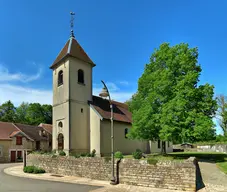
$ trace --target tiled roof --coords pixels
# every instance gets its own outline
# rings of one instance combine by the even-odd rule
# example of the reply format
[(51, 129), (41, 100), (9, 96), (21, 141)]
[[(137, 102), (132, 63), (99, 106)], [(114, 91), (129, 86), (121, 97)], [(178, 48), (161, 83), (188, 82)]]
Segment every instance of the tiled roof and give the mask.
[[(128, 107), (126, 104), (114, 101), (112, 101), (113, 105), (113, 119), (116, 121), (118, 121), (127, 123), (131, 123), (132, 121), (132, 116), (131, 112), (128, 111)], [(101, 116), (105, 119), (110, 119), (111, 115), (109, 101), (100, 97), (94, 96), (93, 97), (93, 101), (91, 102), (90, 103)]]
[(21, 132), (22, 131), (17, 130), (19, 131), (13, 131), (10, 135), (9, 137), (11, 138), (12, 137)]
[(0, 122), (0, 140), (11, 140), (10, 136), (13, 132), (18, 131), (19, 131), (12, 123), (4, 122)]
[(52, 134), (52, 125), (50, 124), (46, 124), (43, 123), (39, 124), (39, 127), (41, 127), (46, 130), (49, 134)]
[(70, 38), (66, 43), (62, 50), (60, 52), (57, 57), (53, 63), (50, 68), (52, 69), (63, 59), (68, 56), (71, 56), (88, 63), (92, 64), (94, 67), (95, 65), (83, 49), (80, 45), (75, 38)]
[(14, 123), (15, 126), (27, 135), (27, 136), (36, 141), (44, 140), (48, 140), (46, 139), (48, 138), (41, 135), (40, 134), (40, 130), (42, 133), (43, 129), (44, 128), (37, 126), (26, 125), (24, 124)]

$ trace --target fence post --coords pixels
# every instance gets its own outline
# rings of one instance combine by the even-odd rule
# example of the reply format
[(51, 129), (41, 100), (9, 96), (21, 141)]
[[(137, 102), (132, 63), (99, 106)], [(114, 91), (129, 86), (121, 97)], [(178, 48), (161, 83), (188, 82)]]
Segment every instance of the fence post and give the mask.
[(23, 157), (23, 166), (26, 167), (26, 164), (27, 152), (28, 151), (24, 150)]

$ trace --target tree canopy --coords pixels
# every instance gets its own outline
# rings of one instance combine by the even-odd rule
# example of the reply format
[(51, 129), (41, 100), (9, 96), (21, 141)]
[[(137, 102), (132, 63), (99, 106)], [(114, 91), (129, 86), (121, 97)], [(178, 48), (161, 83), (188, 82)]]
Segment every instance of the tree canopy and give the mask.
[(198, 85), (201, 67), (198, 63), (198, 48), (189, 48), (188, 44), (183, 43), (171, 47), (168, 43), (163, 43), (159, 48), (155, 50), (150, 59), (150, 63), (146, 64), (144, 72), (138, 81), (138, 91), (132, 98), (129, 103), (129, 107), (132, 112), (133, 124), (132, 129), (129, 135), (133, 138), (151, 140), (160, 139), (164, 141), (169, 141), (190, 142), (212, 140), (215, 134), (214, 124), (212, 120), (215, 114), (217, 107), (216, 99), (213, 99), (214, 91), (213, 92), (214, 86), (208, 84), (202, 85)]
[(13, 103), (10, 101), (8, 101), (0, 105), (0, 121), (9, 122), (21, 123), (24, 124), (37, 125), (41, 123), (53, 124), (52, 123), (52, 106), (50, 105), (42, 105), (38, 103), (27, 103), (23, 102), (17, 107), (15, 107)]

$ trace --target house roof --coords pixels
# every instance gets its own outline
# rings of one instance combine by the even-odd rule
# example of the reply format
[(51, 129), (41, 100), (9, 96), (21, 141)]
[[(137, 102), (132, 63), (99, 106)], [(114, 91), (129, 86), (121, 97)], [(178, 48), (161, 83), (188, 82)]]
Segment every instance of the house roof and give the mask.
[[(113, 107), (113, 118), (116, 122), (117, 121), (128, 123), (132, 123), (132, 115), (128, 108), (127, 104), (121, 103), (116, 101), (112, 101)], [(102, 98), (97, 96), (93, 96), (93, 101), (90, 102), (90, 106), (91, 104), (97, 112), (105, 119), (110, 119), (111, 115), (110, 107), (109, 102), (108, 100)]]
[(0, 140), (11, 140), (10, 135), (15, 132), (19, 131), (12, 123), (4, 122), (0, 122)]
[(52, 125), (50, 124), (46, 124), (43, 123), (39, 124), (39, 127), (41, 127), (46, 130), (49, 134), (52, 134)]
[(40, 136), (40, 132), (44, 131), (43, 130), (43, 128), (38, 126), (25, 125), (25, 124), (14, 123), (14, 125), (29, 137), (33, 139), (34, 140), (38, 141), (43, 140), (47, 140), (47, 137), (45, 137), (41, 135)]
[(83, 49), (74, 37), (71, 37), (66, 43), (62, 50), (60, 52), (57, 57), (53, 63), (50, 68), (52, 69), (61, 61), (65, 58), (69, 56), (71, 56), (83, 61), (87, 63), (91, 63), (94, 67), (95, 65)]

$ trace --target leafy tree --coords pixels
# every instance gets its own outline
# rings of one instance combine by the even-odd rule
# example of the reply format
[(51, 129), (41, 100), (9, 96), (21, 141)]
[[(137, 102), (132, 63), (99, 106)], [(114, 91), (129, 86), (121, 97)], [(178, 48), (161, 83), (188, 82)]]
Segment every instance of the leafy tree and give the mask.
[(41, 104), (37, 103), (33, 103), (29, 104), (29, 105), (27, 109), (27, 113), (25, 118), (26, 118), (31, 125), (37, 125), (43, 122), (45, 123), (44, 111)]
[(220, 127), (222, 128), (224, 135), (226, 135), (227, 133), (227, 97), (223, 95), (219, 95), (217, 98), (218, 107), (217, 116), (216, 116), (219, 122)]
[(42, 105), (43, 112), (44, 118), (44, 120), (45, 118), (44, 123), (51, 124), (52, 124), (52, 106), (50, 105), (44, 104), (46, 105)]
[(208, 84), (198, 86), (199, 78), (201, 71), (201, 67), (197, 64), (198, 54), (198, 48), (189, 48), (188, 44), (184, 44), (184, 43), (170, 47), (169, 43), (165, 43), (155, 50), (150, 59), (150, 63), (145, 66), (145, 70), (138, 82), (138, 90), (132, 99), (130, 106), (132, 112), (133, 122), (133, 126), (130, 135), (133, 138), (149, 140), (155, 140), (160, 139), (163, 141), (162, 146), (162, 152), (165, 152), (164, 141), (194, 141), (209, 140), (214, 137), (215, 133), (212, 118), (214, 115), (217, 108), (216, 102), (213, 98), (213, 89), (214, 87)]
[(0, 106), (0, 120), (6, 122), (15, 122), (16, 118), (15, 111), (15, 107), (11, 101), (10, 100), (4, 103)]
[(27, 112), (29, 107), (29, 103), (22, 102), (21, 105), (16, 108), (16, 121), (19, 123), (25, 124), (29, 124), (30, 123), (28, 119), (27, 118)]

